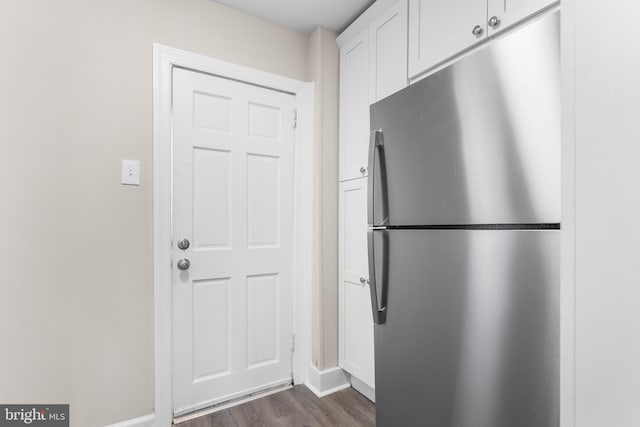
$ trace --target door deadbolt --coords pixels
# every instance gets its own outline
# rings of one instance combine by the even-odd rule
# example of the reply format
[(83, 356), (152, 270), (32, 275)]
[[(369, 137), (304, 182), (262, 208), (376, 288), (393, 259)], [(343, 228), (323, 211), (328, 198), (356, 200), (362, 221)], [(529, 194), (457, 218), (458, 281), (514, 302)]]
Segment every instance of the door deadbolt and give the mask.
[(190, 244), (189, 240), (185, 238), (181, 239), (177, 242), (177, 247), (182, 250), (185, 250), (189, 248)]

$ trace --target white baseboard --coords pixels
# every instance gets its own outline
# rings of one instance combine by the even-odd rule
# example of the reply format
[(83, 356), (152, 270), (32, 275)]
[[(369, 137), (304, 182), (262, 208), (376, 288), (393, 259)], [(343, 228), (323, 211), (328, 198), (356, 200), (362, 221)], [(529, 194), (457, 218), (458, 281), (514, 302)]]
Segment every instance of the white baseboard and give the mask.
[(363, 382), (358, 379), (357, 377), (351, 376), (351, 383), (352, 387), (363, 395), (368, 399), (374, 403), (375, 403), (375, 390)]
[(150, 414), (145, 416), (144, 416), (114, 424), (105, 427), (154, 427), (154, 414)]
[(350, 387), (350, 381), (347, 373), (338, 367), (320, 371), (315, 366), (309, 366), (307, 377), (305, 384), (310, 390), (319, 397), (323, 397), (341, 390)]

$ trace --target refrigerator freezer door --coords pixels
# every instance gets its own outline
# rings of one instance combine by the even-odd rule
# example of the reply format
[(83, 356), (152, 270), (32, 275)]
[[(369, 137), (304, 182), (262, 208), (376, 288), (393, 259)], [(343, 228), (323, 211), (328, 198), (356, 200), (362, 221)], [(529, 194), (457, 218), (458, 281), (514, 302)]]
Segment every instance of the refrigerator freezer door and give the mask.
[(375, 325), (377, 426), (518, 427), (555, 427), (559, 421), (559, 256), (560, 231), (553, 230), (374, 230), (376, 246), (381, 245), (383, 233), (388, 237), (388, 264), (386, 294), (386, 323)]
[[(384, 156), (369, 156), (375, 163), (369, 165), (374, 197), (372, 225), (402, 226), (476, 224), (560, 223), (560, 170), (561, 134), (559, 46), (559, 15), (555, 12), (493, 42), (485, 48), (371, 106), (371, 129), (383, 133), (377, 139), (384, 142)], [(387, 188), (387, 212), (383, 213), (381, 190)], [(386, 185), (379, 185), (379, 171), (386, 171)]]

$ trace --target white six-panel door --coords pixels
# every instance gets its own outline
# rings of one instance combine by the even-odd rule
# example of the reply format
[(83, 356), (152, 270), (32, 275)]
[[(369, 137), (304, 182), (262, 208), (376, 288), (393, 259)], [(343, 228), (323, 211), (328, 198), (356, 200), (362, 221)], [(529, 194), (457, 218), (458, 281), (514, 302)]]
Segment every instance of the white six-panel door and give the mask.
[[(218, 77), (181, 69), (174, 69), (173, 82), (172, 154), (173, 168), (172, 244), (173, 264), (173, 413), (178, 415), (280, 384), (291, 382), (292, 361), (291, 338), (293, 327), (292, 273), (293, 245), (293, 117), (295, 98), (291, 95)], [(177, 247), (180, 239), (188, 239), (191, 245), (184, 251)], [(189, 269), (178, 270), (178, 261), (189, 259)]]

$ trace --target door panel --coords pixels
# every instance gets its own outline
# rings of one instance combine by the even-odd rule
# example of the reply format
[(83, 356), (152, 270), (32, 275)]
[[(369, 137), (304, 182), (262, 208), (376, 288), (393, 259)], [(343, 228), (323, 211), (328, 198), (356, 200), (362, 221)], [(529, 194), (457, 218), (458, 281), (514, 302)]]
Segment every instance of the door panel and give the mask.
[(247, 176), (248, 188), (247, 192), (248, 206), (248, 244), (250, 248), (270, 247), (277, 247), (279, 243), (279, 207), (281, 203), (279, 192), (280, 166), (280, 159), (276, 157), (254, 154), (247, 154)]
[(232, 204), (231, 197), (232, 193), (231, 184), (231, 156), (229, 151), (194, 147), (193, 152), (193, 242), (195, 249), (210, 248), (231, 248), (231, 208)]
[[(559, 49), (559, 14), (555, 13), (514, 32), (443, 70), (371, 106), (371, 130), (382, 129), (383, 151), (374, 165), (369, 165), (369, 174), (375, 179), (376, 201), (381, 201), (380, 159), (385, 160), (388, 195), (388, 225), (483, 224), (508, 223), (560, 223), (560, 171), (561, 131)], [(375, 224), (382, 224), (380, 205), (375, 205)]]
[[(376, 256), (381, 257), (381, 234), (386, 232), (388, 239), (388, 282), (386, 298), (386, 323), (375, 325), (377, 426), (396, 426), (507, 427), (550, 427), (558, 425), (559, 347), (559, 262), (560, 234), (559, 230), (393, 230), (376, 232)], [(383, 272), (376, 268), (376, 277), (379, 282)]]
[(279, 311), (279, 278), (277, 274), (266, 274), (247, 277), (247, 330), (248, 354), (247, 367), (251, 369), (263, 364), (275, 362), (279, 359), (279, 349), (280, 333), (278, 325), (279, 321), (278, 315)]
[[(173, 104), (173, 279), (173, 365), (174, 413), (178, 415), (267, 387), (291, 381), (292, 284), (293, 240), (293, 132), (291, 120), (294, 107), (294, 96), (221, 78), (181, 69), (174, 69)], [(182, 272), (176, 268), (178, 259), (190, 259), (190, 268)], [(175, 244), (185, 237), (192, 243), (187, 250), (180, 250)]]
[(229, 277), (210, 280), (199, 280), (193, 282), (193, 303), (192, 308), (193, 318), (200, 320), (193, 325), (192, 351), (193, 357), (193, 381), (200, 381), (217, 376), (230, 374), (230, 352), (231, 348), (230, 341), (232, 335), (231, 326), (231, 316), (230, 298), (231, 294)]

